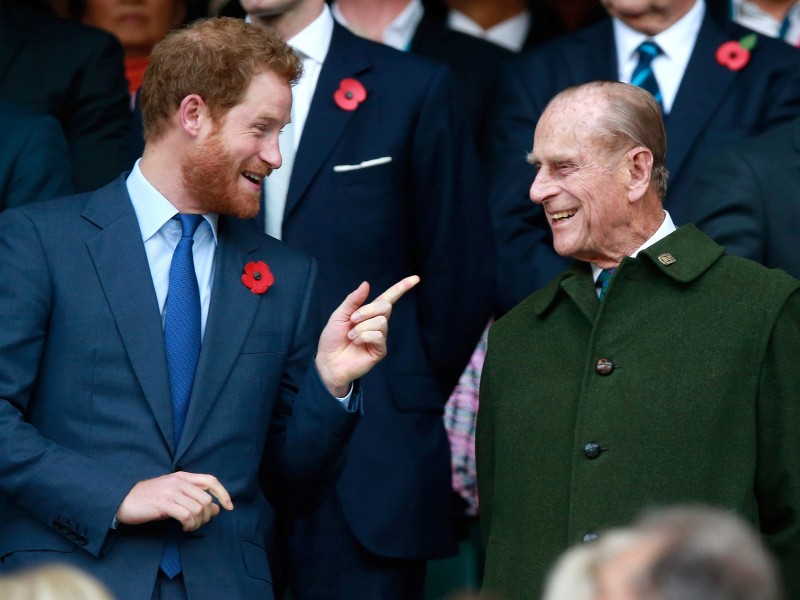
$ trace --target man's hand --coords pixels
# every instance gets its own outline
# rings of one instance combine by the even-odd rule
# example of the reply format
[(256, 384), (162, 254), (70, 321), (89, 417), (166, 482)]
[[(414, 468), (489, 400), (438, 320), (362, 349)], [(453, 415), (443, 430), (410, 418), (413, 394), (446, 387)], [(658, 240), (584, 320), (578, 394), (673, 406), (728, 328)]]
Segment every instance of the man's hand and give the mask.
[(350, 293), (342, 304), (334, 311), (320, 337), (316, 361), (316, 366), (323, 382), (332, 395), (342, 398), (348, 393), (351, 383), (371, 370), (386, 354), (386, 341), (388, 329), (388, 320), (391, 314), (393, 304), (420, 281), (419, 276), (413, 275), (402, 280), (391, 287), (369, 304), (362, 306), (369, 294), (369, 284), (365, 281), (354, 291)]
[[(213, 475), (179, 472), (139, 482), (131, 490), (121, 504), (116, 515), (118, 522), (132, 525), (173, 518), (180, 522), (184, 531), (194, 531), (220, 513), (220, 505), (227, 510), (233, 510), (233, 504), (227, 491)], [(219, 505), (213, 502), (214, 497), (218, 499)]]

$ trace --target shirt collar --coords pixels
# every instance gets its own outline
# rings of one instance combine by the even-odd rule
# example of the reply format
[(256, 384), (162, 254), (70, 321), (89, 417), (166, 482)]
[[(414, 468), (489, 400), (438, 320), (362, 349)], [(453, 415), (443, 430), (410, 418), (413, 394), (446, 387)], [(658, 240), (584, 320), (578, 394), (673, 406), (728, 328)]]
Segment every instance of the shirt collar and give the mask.
[[(382, 36), (383, 43), (401, 51), (407, 51), (410, 45), (417, 28), (424, 15), (424, 8), (420, 0), (410, 0), (406, 7), (385, 27)], [(357, 30), (347, 19), (338, 6), (338, 1), (331, 4), (331, 12), (336, 21), (358, 35)]]
[[(152, 237), (171, 219), (179, 212), (176, 207), (167, 200), (145, 177), (141, 171), (139, 165), (141, 158), (135, 164), (126, 181), (128, 191), (137, 219), (142, 236), (142, 240), (146, 241)], [(204, 219), (210, 224), (216, 245), (217, 241), (218, 215), (215, 213), (203, 214)]]
[(328, 5), (324, 4), (323, 9), (319, 16), (301, 31), (291, 38), (287, 42), (301, 57), (310, 59), (321, 65), (325, 61), (331, 42), (334, 26), (334, 20)]
[(681, 62), (687, 62), (702, 24), (706, 9), (705, 0), (697, 0), (691, 9), (679, 20), (665, 30), (654, 36), (648, 36), (632, 28), (617, 18), (613, 18), (614, 37), (619, 55), (627, 60), (635, 57), (638, 46), (647, 39), (654, 40), (668, 58)]
[(448, 27), (464, 33), (485, 39), (516, 52), (521, 50), (531, 23), (532, 18), (529, 9), (486, 30), (463, 13), (455, 9), (450, 9), (448, 13), (447, 22)]
[[(656, 243), (676, 230), (676, 227), (668, 212), (665, 209), (664, 213), (665, 217), (660, 226), (652, 236), (647, 241), (631, 254), (631, 257), (636, 257), (640, 252)], [(596, 282), (599, 275), (603, 269), (595, 264), (591, 264), (593, 279)]]

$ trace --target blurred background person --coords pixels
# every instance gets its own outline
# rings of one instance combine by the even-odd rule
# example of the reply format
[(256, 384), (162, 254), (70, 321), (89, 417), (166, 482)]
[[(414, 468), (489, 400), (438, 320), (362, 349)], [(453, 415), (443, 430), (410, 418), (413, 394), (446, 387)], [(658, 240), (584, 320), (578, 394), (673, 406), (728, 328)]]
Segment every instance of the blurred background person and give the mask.
[(768, 36), (781, 39), (793, 46), (800, 46), (800, 1), (796, 0), (708, 0), (710, 9), (720, 16), (729, 18), (738, 24)]
[(0, 100), (0, 130), (3, 134), (0, 150), (0, 210), (66, 195), (73, 192), (72, 176), (68, 145), (58, 121), (53, 116), (34, 113), (15, 104)]
[(52, 115), (59, 121), (68, 143), (75, 191), (89, 191), (106, 184), (130, 167), (133, 157), (130, 147), (131, 125), (127, 87), (124, 75), (122, 47), (110, 34), (59, 17), (25, 10), (23, 0), (0, 0), (0, 98), (16, 103), (35, 112)]
[(0, 577), (0, 597), (4, 600), (113, 600), (112, 595), (101, 583), (91, 576), (75, 568), (59, 565), (49, 565), (35, 568)]
[(689, 217), (700, 229), (726, 248), (729, 253), (754, 260), (772, 268), (779, 268), (800, 279), (800, 255), (797, 251), (800, 217), (800, 117), (793, 122), (780, 126), (760, 136), (735, 144), (711, 157), (698, 177), (692, 192)]

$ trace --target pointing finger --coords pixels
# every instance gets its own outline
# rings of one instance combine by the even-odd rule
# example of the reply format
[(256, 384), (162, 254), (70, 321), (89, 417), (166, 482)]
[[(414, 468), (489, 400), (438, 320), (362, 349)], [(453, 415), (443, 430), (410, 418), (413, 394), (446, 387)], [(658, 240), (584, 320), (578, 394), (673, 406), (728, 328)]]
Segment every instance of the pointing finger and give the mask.
[(392, 304), (396, 302), (408, 291), (414, 287), (419, 283), (420, 279), (416, 274), (405, 278), (393, 285), (380, 295), (376, 300), (385, 300)]

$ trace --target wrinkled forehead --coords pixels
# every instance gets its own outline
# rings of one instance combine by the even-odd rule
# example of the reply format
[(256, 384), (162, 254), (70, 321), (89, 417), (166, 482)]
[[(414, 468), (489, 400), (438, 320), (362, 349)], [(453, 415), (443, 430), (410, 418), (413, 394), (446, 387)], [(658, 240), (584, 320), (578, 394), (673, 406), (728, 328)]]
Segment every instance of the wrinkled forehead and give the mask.
[(562, 147), (566, 145), (574, 146), (576, 150), (593, 145), (599, 141), (599, 127), (603, 113), (604, 103), (594, 94), (579, 93), (565, 97), (559, 97), (550, 103), (540, 118), (535, 130), (534, 141), (534, 155), (556, 145)]

